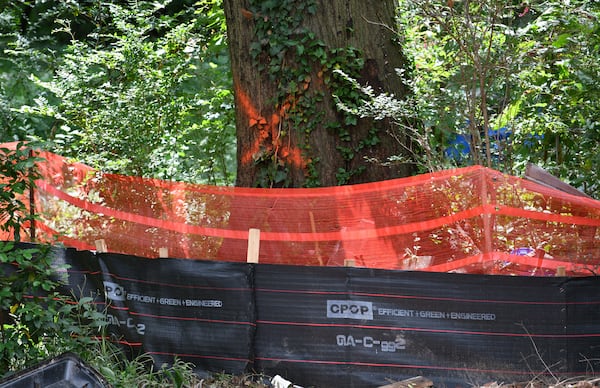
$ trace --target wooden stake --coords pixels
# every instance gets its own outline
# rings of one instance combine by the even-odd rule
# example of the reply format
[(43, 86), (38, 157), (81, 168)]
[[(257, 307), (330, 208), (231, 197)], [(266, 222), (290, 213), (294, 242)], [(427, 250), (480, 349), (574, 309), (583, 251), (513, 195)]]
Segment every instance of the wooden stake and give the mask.
[(563, 266), (558, 266), (556, 270), (556, 276), (559, 277), (565, 277), (566, 275), (566, 268)]
[(253, 229), (249, 229), (248, 243), (247, 258), (247, 263), (259, 263), (260, 237), (260, 229), (256, 229), (252, 228)]
[[(492, 230), (493, 226), (491, 213), (484, 212), (482, 215), (484, 236), (484, 245), (485, 249), (484, 253), (488, 254), (493, 252), (493, 245)], [(492, 197), (495, 197), (495, 190), (492, 190), (491, 194), (488, 190), (489, 188), (486, 180), (487, 176), (486, 170), (482, 169), (481, 172), (481, 195), (482, 205), (486, 205), (490, 204), (490, 198), (488, 198), (489, 193)], [(492, 203), (495, 203), (495, 200), (492, 200)]]
[(344, 262), (344, 266), (347, 267), (355, 267), (356, 265), (356, 260), (354, 259), (345, 259)]
[[(315, 242), (315, 249), (316, 253), (319, 263), (320, 266), (323, 266), (323, 262), (322, 257), (320, 251), (319, 243), (316, 239)], [(309, 214), (312, 232), (316, 234), (316, 227), (313, 212), (309, 210)]]
[[(35, 190), (36, 186), (33, 182), (29, 188), (29, 205), (30, 227), (30, 242), (36, 242), (36, 231), (35, 196)], [(29, 157), (32, 158), (35, 156), (32, 148), (29, 152)]]
[(95, 241), (96, 251), (98, 253), (106, 253), (108, 252), (107, 245), (104, 239), (100, 239)]
[(159, 258), (168, 258), (169, 256), (168, 248), (164, 247), (160, 247), (162, 248), (159, 248)]

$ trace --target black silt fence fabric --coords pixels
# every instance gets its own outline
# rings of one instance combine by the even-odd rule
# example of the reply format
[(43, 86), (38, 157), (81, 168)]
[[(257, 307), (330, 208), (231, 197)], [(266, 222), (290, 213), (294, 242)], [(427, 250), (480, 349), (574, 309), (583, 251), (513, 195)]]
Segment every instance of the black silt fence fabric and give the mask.
[(600, 368), (600, 281), (597, 277), (577, 278), (514, 277), (393, 271), (356, 268), (308, 267), (168, 259), (152, 260), (130, 256), (54, 248), (56, 265), (69, 265), (70, 269), (57, 271), (57, 276), (69, 283), (64, 292), (96, 297), (99, 308), (106, 310), (114, 337), (134, 354), (149, 353), (158, 365), (172, 362), (175, 356), (196, 365), (196, 371), (201, 377), (213, 372), (278, 374), (304, 387), (372, 387), (420, 375), (430, 378), (437, 387), (462, 387), (494, 381), (505, 382), (527, 381), (534, 376), (552, 381), (592, 373)]
[(598, 375), (600, 358), (600, 277), (586, 277), (584, 278), (569, 278), (560, 286), (566, 295), (566, 303), (563, 307), (566, 313), (567, 324), (565, 328), (567, 362), (566, 371)]
[(466, 386), (493, 381), (512, 382), (529, 380), (532, 376), (545, 377), (579, 375), (591, 369), (593, 361), (581, 362), (584, 357), (599, 357), (598, 327), (599, 303), (598, 279), (531, 278), (389, 271), (352, 268), (318, 268), (258, 265), (255, 272), (257, 313), (256, 368), (269, 374), (278, 373), (301, 385), (324, 387), (371, 387), (420, 375), (430, 378), (437, 386)]
[(252, 267), (244, 264), (171, 259), (159, 259), (153, 260), (118, 254), (92, 254), (88, 252), (69, 250), (64, 261), (71, 266), (68, 272), (70, 287), (80, 293), (81, 284), (86, 286), (84, 293), (102, 295), (98, 305), (106, 310), (113, 339), (117, 341), (133, 356), (143, 354), (151, 355), (157, 366), (172, 363), (175, 357), (194, 364), (199, 375), (225, 371), (235, 374), (245, 373), (252, 358), (252, 344), (255, 328), (254, 305), (252, 285)]

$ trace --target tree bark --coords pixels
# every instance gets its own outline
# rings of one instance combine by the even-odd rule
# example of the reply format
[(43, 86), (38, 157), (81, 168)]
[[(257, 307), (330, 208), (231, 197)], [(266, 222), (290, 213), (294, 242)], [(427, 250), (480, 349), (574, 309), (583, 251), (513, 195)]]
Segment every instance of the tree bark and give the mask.
[[(354, 124), (336, 109), (333, 93), (339, 93), (333, 85), (333, 68), (355, 68), (359, 83), (372, 86), (377, 92), (388, 92), (400, 98), (409, 92), (396, 74), (396, 68), (406, 68), (407, 62), (395, 40), (394, 26), (395, 0), (381, 0), (374, 2), (359, 0), (281, 0), (277, 1), (223, 0), (227, 24), (236, 107), (237, 153), (238, 164), (236, 185), (248, 187), (262, 186), (276, 187), (328, 186), (376, 181), (411, 175), (414, 171), (414, 164), (408, 163), (385, 166), (367, 160), (387, 161), (389, 156), (402, 155), (410, 158), (403, 146), (410, 147), (410, 140), (389, 120), (358, 119)], [(268, 14), (268, 4), (289, 4), (295, 8), (288, 13)], [(300, 26), (290, 25), (289, 36), (278, 36), (295, 16), (293, 12), (302, 12)], [(287, 84), (282, 81), (287, 71), (301, 74), (302, 66), (307, 75)], [(278, 40), (297, 42), (279, 52)], [(272, 70), (275, 65), (281, 67), (281, 76)], [(319, 57), (319, 48), (323, 48), (326, 58)], [(356, 58), (342, 53), (358, 53)], [(286, 88), (291, 92), (287, 95), (281, 93)]]

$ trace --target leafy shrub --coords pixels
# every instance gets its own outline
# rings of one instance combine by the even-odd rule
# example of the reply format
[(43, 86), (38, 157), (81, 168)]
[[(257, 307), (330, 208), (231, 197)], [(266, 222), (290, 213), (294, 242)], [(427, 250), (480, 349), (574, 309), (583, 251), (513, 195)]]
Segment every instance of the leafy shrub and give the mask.
[(0, 229), (12, 235), (15, 241), (0, 241), (0, 373), (22, 369), (47, 358), (70, 350), (84, 355), (91, 344), (97, 342), (98, 335), (107, 323), (103, 314), (97, 311), (90, 297), (67, 296), (59, 292), (61, 283), (56, 274), (65, 268), (53, 267), (55, 251), (48, 245), (18, 244), (24, 232), (25, 225), (31, 221), (33, 217), (28, 209), (28, 192), (38, 175), (34, 166), (40, 159), (33, 154), (31, 147), (19, 142), (14, 149), (0, 148)]
[(18, 143), (14, 149), (4, 148), (0, 148), (0, 231), (7, 233), (12, 235), (15, 241), (20, 241), (23, 227), (32, 221), (32, 215), (29, 211), (27, 203), (29, 201), (24, 197), (29, 190), (33, 185), (38, 176), (34, 168), (36, 162), (40, 160), (32, 154), (32, 148), (27, 146), (23, 143)]
[(57, 269), (53, 267), (53, 251), (49, 245), (35, 245), (24, 247), (13, 242), (0, 242), (0, 371), (16, 371), (46, 359), (70, 351), (84, 355), (97, 340), (106, 322), (104, 314), (97, 311), (90, 297), (77, 298), (61, 294), (58, 290), (60, 282), (54, 279)]

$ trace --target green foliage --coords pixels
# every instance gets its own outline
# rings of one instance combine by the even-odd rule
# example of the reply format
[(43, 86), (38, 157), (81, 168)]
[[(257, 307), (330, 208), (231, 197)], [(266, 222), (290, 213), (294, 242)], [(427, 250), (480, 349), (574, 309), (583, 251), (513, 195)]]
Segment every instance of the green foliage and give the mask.
[(163, 365), (157, 368), (154, 365), (152, 357), (148, 355), (142, 355), (130, 360), (123, 357), (123, 353), (111, 345), (98, 349), (94, 357), (89, 359), (90, 365), (100, 372), (109, 384), (115, 388), (144, 387), (152, 388), (171, 387), (178, 388), (202, 386), (200, 378), (195, 374), (193, 365), (176, 358), (171, 365)]
[[(582, 1), (563, 2), (558, 0), (525, 4), (511, 1), (457, 1), (403, 0), (399, 9), (400, 41), (416, 66), (410, 76), (399, 74), (414, 92), (411, 99), (399, 101), (390, 96), (374, 94), (369, 88), (353, 84), (363, 95), (364, 104), (359, 107), (341, 103), (346, 111), (378, 119), (392, 116), (419, 146), (412, 151), (424, 171), (450, 167), (454, 165), (482, 164), (513, 174), (523, 172), (527, 162), (539, 164), (564, 180), (596, 196), (600, 196), (600, 160), (597, 150), (600, 139), (599, 95), (600, 66), (597, 59), (599, 54), (600, 5), (596, 2)], [(468, 140), (470, 152), (462, 157), (447, 157), (445, 153), (458, 134)], [(494, 130), (504, 127), (509, 136), (500, 138)], [(413, 124), (404, 125), (408, 117)], [(347, 77), (347, 81), (354, 82), (353, 77)]]
[[(32, 137), (54, 140), (58, 151), (108, 171), (213, 184), (232, 184), (235, 171), (233, 100), (225, 35), (225, 21), (219, 0), (109, 3), (91, 2), (7, 2), (0, 12), (0, 141), (23, 140)], [(419, 146), (411, 151), (421, 160), (422, 171), (478, 162), (511, 173), (519, 173), (529, 161), (542, 165), (558, 176), (598, 197), (600, 155), (595, 151), (600, 140), (598, 36), (599, 3), (581, 0), (524, 3), (512, 1), (457, 1), (403, 0), (399, 9), (399, 38), (416, 67), (405, 80), (413, 90), (413, 99), (403, 106), (401, 125)], [(251, 48), (259, 68), (278, 84), (279, 93), (272, 103), (277, 110), (290, 104), (282, 137), (297, 129), (304, 134), (303, 150), (307, 157), (307, 186), (319, 186), (318, 157), (310, 157), (309, 139), (314, 127), (324, 124), (340, 137), (338, 151), (349, 160), (378, 139), (376, 135), (351, 146), (349, 130), (362, 114), (356, 106), (368, 99), (334, 72), (340, 69), (356, 80), (362, 55), (351, 47), (331, 49), (301, 27), (303, 18), (317, 11), (316, 1), (305, 1), (252, 1), (250, 9), (255, 17), (256, 38)], [(319, 71), (331, 92), (344, 102), (339, 126), (323, 122), (322, 112), (317, 107), (325, 97), (307, 87)], [(274, 150), (257, 161), (265, 165), (264, 186), (286, 184), (286, 168)], [(443, 151), (458, 133), (471, 140), (470, 154), (458, 159), (443, 158)], [(512, 133), (509, 140), (497, 140), (484, 129), (505, 127)], [(358, 172), (341, 170), (339, 184)]]
[[(377, 94), (372, 87), (360, 85), (357, 80), (341, 70), (334, 71), (339, 78), (345, 81), (356, 93), (355, 103), (349, 104), (341, 100), (336, 101), (340, 110), (356, 117), (370, 117), (376, 120), (382, 120), (389, 117), (394, 119), (401, 131), (409, 136), (415, 148), (406, 146), (403, 141), (398, 139), (398, 143), (403, 146), (409, 158), (402, 156), (392, 156), (387, 161), (373, 160), (373, 162), (385, 165), (396, 163), (417, 163), (421, 172), (441, 169), (452, 166), (444, 157), (437, 137), (429, 127), (423, 125), (423, 119), (420, 115), (422, 102), (414, 97), (408, 97), (400, 101), (395, 96), (387, 94)], [(369, 133), (368, 137), (359, 144), (359, 148), (370, 144), (374, 145), (380, 142), (377, 131), (374, 127)], [(343, 169), (338, 172), (338, 176), (348, 179), (351, 177)], [(414, 83), (408, 80), (406, 81), (411, 87), (416, 88)]]
[(96, 339), (106, 324), (105, 315), (97, 311), (92, 299), (88, 297), (78, 298), (65, 296), (58, 291), (60, 284), (54, 277), (58, 269), (52, 267), (53, 255), (50, 247), (41, 245), (30, 248), (16, 247), (13, 242), (0, 242), (0, 371), (6, 372), (19, 370), (51, 357), (70, 351), (84, 355), (88, 354), (90, 348), (96, 344)]
[[(348, 166), (362, 148), (377, 145), (377, 136), (370, 134), (368, 138), (358, 142), (358, 146), (353, 145), (352, 128), (358, 124), (358, 117), (349, 110), (339, 110), (339, 117), (330, 123), (325, 119), (322, 107), (326, 94), (318, 88), (311, 87), (312, 83), (321, 81), (336, 100), (341, 101), (350, 106), (357, 106), (360, 102), (360, 93), (350, 86), (335, 71), (342, 69), (357, 78), (364, 66), (363, 52), (353, 47), (327, 47), (325, 43), (316, 37), (314, 33), (303, 26), (304, 18), (317, 12), (317, 4), (314, 0), (298, 1), (288, 0), (284, 1), (251, 1), (250, 13), (254, 16), (255, 30), (255, 38), (251, 45), (251, 54), (257, 65), (257, 69), (267, 75), (269, 79), (277, 85), (277, 91), (272, 102), (276, 111), (281, 113), (282, 129), (276, 142), (283, 143), (282, 139), (296, 131), (301, 134), (303, 155), (307, 161), (305, 187), (321, 186), (316, 166), (319, 161), (318, 156), (312, 155), (310, 143), (313, 131), (319, 127), (326, 128), (340, 139), (336, 149)], [(260, 165), (258, 181), (260, 187), (286, 186), (288, 182), (288, 168), (285, 163), (279, 156), (276, 147), (265, 156), (255, 161)], [(366, 169), (363, 167), (350, 170), (341, 167), (336, 173), (338, 185), (347, 184), (351, 177), (362, 173)]]
[[(255, 163), (259, 165), (257, 183), (258, 187), (289, 187), (289, 168), (286, 163), (278, 154), (279, 144), (283, 143), (283, 139), (292, 135), (292, 130), (301, 131), (304, 136), (304, 149), (306, 153), (310, 134), (322, 115), (316, 109), (316, 102), (322, 100), (323, 96), (318, 93), (312, 93), (308, 88), (313, 73), (315, 56), (322, 52), (324, 58), (324, 45), (316, 39), (313, 33), (302, 27), (302, 22), (306, 14), (313, 15), (316, 11), (316, 4), (313, 0), (297, 2), (289, 0), (283, 1), (250, 1), (250, 11), (253, 16), (255, 37), (250, 46), (252, 56), (259, 72), (266, 73), (270, 81), (277, 84), (277, 90), (271, 102), (275, 111), (280, 113), (281, 128), (277, 139), (273, 139), (273, 147), (265, 152), (260, 158), (256, 158)], [(318, 182), (318, 177), (312, 177), (311, 182)]]
[(48, 137), (52, 130), (53, 120), (21, 114), (17, 110), (21, 105), (31, 103), (34, 99), (44, 95), (44, 91), (29, 80), (29, 75), (34, 73), (43, 79), (48, 79), (52, 73), (63, 44), (55, 39), (50, 35), (52, 16), (70, 12), (66, 2), (48, 2), (32, 4), (22, 1), (4, 1), (0, 7), (0, 142), (24, 140), (31, 136)]
[[(0, 242), (0, 376), (29, 367), (39, 362), (66, 352), (74, 352), (88, 360), (96, 359), (98, 354), (118, 354), (123, 357), (114, 347), (98, 339), (104, 332), (107, 322), (104, 312), (97, 310), (92, 297), (65, 294), (60, 275), (68, 268), (56, 266), (56, 252), (48, 245), (18, 245), (14, 242)], [(41, 159), (35, 156), (33, 144), (18, 143), (14, 149), (0, 148), (0, 223), (2, 230), (13, 234), (14, 240), (19, 241), (23, 230), (32, 219), (28, 209), (28, 191), (38, 177), (35, 166)], [(177, 378), (177, 369), (172, 372), (173, 378)]]
[[(232, 184), (235, 174), (235, 135), (233, 101), (223, 13), (218, 0), (205, 0), (197, 2), (129, 2), (125, 5), (106, 3), (75, 3), (59, 12), (56, 8), (40, 9), (37, 18), (51, 19), (53, 41), (44, 49), (34, 47), (32, 52), (39, 53), (52, 48), (57, 50), (51, 67), (46, 60), (38, 71), (25, 67), (18, 61), (16, 69), (33, 74), (28, 85), (37, 92), (37, 96), (22, 95), (21, 101), (3, 104), (12, 115), (52, 123), (52, 129), (39, 135), (53, 141), (57, 152), (73, 157), (106, 171), (168, 179), (215, 184)], [(26, 132), (13, 119), (10, 125), (18, 138), (39, 132)], [(15, 44), (16, 36), (7, 38), (9, 44)], [(13, 50), (17, 59), (23, 60), (24, 53), (18, 54)]]
[[(50, 246), (42, 245), (26, 247), (16, 246), (14, 242), (0, 242), (0, 373), (18, 370), (50, 357), (68, 351), (74, 351), (84, 355), (91, 344), (96, 343), (95, 336), (106, 325), (104, 315), (96, 310), (92, 300), (88, 297), (77, 298), (65, 296), (59, 292), (60, 283), (56, 278), (57, 271), (63, 268), (53, 268), (53, 252)], [(32, 219), (28, 209), (28, 193), (38, 175), (34, 166), (41, 159), (33, 155), (31, 146), (19, 142), (14, 149), (0, 148), (0, 218), (2, 231), (13, 233), (14, 240), (18, 242), (24, 229)]]
[[(518, 156), (530, 154), (531, 159), (544, 166), (570, 183), (596, 197), (600, 197), (600, 157), (597, 151), (600, 140), (600, 66), (598, 59), (600, 52), (600, 6), (597, 2), (573, 1), (568, 4), (556, 1), (531, 9), (534, 18), (532, 22), (518, 30), (519, 50), (526, 59), (525, 65), (519, 68), (514, 101), (510, 107), (518, 112), (513, 123), (516, 134), (521, 141), (514, 147)], [(522, 158), (515, 162), (522, 163)]]
[(24, 225), (32, 221), (32, 215), (29, 210), (28, 202), (30, 189), (34, 186), (34, 182), (39, 176), (35, 168), (35, 164), (41, 160), (33, 155), (33, 148), (27, 146), (23, 143), (18, 143), (14, 149), (0, 148), (0, 230), (12, 234), (15, 241), (20, 241)]

